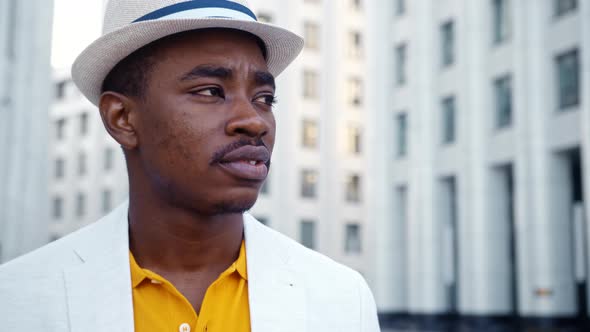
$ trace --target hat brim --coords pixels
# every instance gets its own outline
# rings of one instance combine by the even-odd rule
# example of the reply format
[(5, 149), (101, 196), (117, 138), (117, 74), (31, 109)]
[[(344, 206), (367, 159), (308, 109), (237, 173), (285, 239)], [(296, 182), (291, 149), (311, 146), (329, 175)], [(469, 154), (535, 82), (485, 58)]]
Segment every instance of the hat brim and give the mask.
[(103, 81), (111, 70), (122, 60), (145, 45), (162, 38), (177, 33), (196, 29), (217, 28), (223, 28), (234, 29), (248, 32), (260, 38), (266, 46), (267, 58), (267, 63), (270, 73), (277, 76), (297, 57), (303, 48), (304, 42), (300, 36), (280, 27), (265, 23), (222, 18), (207, 18), (205, 19), (182, 19), (155, 21), (138, 22), (104, 35), (87, 47), (77, 58), (72, 67), (72, 78), (79, 89), (94, 105), (98, 105), (100, 99)]

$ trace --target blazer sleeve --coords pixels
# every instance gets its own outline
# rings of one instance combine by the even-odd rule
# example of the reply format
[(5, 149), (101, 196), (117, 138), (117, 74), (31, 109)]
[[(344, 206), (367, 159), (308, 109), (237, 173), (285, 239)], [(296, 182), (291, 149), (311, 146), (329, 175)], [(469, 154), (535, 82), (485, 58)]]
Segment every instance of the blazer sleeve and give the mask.
[(358, 273), (358, 281), (360, 297), (361, 321), (361, 332), (380, 332), (380, 329), (378, 320), (376, 304), (373, 295), (366, 282), (364, 278)]

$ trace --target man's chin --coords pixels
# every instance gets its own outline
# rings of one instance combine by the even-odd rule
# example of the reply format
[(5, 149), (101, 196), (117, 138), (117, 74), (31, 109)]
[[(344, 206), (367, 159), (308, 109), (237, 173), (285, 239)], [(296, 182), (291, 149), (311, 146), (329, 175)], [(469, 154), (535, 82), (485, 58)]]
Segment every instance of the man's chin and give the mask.
[(231, 201), (221, 202), (214, 205), (213, 210), (213, 215), (234, 214), (242, 214), (252, 208), (256, 201), (257, 200), (244, 200), (242, 201), (235, 200)]

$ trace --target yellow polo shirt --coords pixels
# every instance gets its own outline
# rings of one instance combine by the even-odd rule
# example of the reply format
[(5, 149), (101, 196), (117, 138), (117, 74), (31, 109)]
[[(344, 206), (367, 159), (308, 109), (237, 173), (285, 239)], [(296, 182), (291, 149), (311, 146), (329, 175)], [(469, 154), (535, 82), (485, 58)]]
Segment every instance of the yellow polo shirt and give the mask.
[(243, 240), (238, 259), (227, 269), (209, 286), (204, 297), (199, 316), (187, 299), (168, 281), (154, 272), (139, 267), (130, 251), (131, 281), (132, 279), (135, 332), (153, 332), (157, 331), (182, 332), (229, 332), (250, 332), (250, 324), (245, 247)]

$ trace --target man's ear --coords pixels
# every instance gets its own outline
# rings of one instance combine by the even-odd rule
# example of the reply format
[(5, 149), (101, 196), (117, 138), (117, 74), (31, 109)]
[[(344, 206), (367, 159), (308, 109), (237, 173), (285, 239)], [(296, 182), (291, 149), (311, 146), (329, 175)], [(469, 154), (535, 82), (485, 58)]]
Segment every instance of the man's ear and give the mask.
[(132, 99), (121, 94), (113, 92), (104, 92), (101, 96), (99, 103), (99, 110), (104, 125), (109, 134), (126, 150), (132, 150), (136, 148), (139, 142), (136, 130), (137, 121), (136, 104)]

